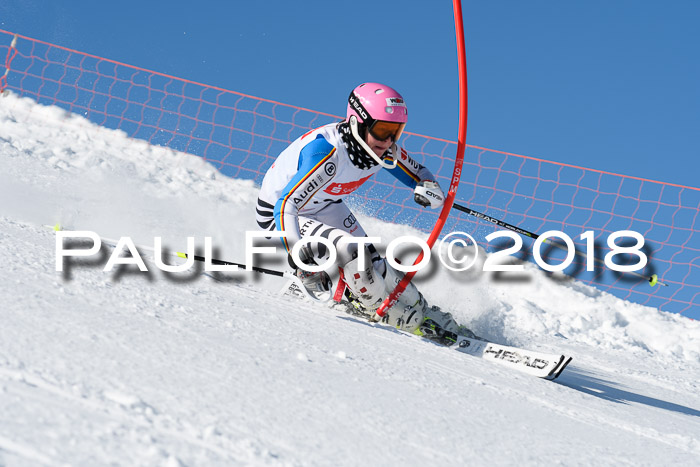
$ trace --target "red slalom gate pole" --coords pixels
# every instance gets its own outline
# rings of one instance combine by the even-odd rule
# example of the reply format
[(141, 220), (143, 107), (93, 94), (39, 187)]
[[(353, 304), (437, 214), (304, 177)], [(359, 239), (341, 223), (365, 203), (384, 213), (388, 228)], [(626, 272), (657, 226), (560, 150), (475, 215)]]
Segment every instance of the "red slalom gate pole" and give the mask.
[[(459, 79), (459, 97), (460, 107), (459, 122), (458, 143), (453, 174), (448, 192), (438, 220), (435, 225), (427, 241), (428, 247), (432, 248), (439, 236), (451, 210), (456, 195), (460, 180), (466, 145), (468, 99), (465, 42), (464, 35), (461, 0), (453, 0), (453, 6), (457, 47)], [(398, 301), (398, 297), (403, 293), (417, 271), (411, 271), (406, 273), (404, 277), (376, 311), (375, 319), (378, 320), (385, 316), (388, 310)], [(424, 254), (422, 250), (414, 262), (414, 266), (422, 261)]]

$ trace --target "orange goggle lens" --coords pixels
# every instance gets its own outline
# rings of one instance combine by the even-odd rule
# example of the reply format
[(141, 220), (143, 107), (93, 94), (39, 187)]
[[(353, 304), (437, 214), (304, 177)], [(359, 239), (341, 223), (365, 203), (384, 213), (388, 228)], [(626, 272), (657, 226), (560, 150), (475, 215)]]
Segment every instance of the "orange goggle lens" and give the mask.
[(391, 137), (394, 142), (398, 140), (404, 129), (406, 123), (401, 123), (376, 120), (369, 129), (372, 136), (378, 140), (383, 141)]

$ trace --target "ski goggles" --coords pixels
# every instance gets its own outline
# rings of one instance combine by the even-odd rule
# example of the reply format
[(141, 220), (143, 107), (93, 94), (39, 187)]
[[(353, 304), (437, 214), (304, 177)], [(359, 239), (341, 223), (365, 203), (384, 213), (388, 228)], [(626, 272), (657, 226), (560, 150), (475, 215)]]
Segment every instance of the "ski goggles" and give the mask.
[(375, 120), (369, 127), (368, 129), (371, 135), (376, 139), (380, 141), (384, 141), (389, 138), (392, 138), (393, 143), (397, 141), (402, 133), (406, 123), (391, 122), (379, 120)]

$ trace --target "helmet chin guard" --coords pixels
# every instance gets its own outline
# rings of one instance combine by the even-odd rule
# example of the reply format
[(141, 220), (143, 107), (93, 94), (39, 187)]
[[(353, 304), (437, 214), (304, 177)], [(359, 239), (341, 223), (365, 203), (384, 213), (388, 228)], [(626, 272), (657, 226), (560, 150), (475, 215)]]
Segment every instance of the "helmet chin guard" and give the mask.
[(352, 135), (360, 145), (367, 153), (371, 157), (382, 167), (388, 169), (392, 169), (396, 167), (398, 163), (398, 149), (395, 142), (391, 145), (390, 152), (394, 155), (393, 164), (387, 162), (373, 151), (366, 142), (363, 137), (359, 134), (357, 117), (354, 115), (349, 116), (349, 124)]
[[(398, 149), (396, 144), (407, 122), (407, 109), (404, 99), (397, 91), (390, 87), (379, 83), (363, 83), (356, 87), (349, 95), (346, 119), (350, 129), (351, 136), (370, 158), (384, 168), (392, 169), (398, 165)], [(376, 155), (359, 132), (360, 123), (377, 139), (392, 137), (393, 142), (390, 151), (394, 158), (393, 163), (388, 163), (380, 156)], [(378, 134), (373, 133), (375, 126)], [(380, 122), (384, 128), (379, 128)]]

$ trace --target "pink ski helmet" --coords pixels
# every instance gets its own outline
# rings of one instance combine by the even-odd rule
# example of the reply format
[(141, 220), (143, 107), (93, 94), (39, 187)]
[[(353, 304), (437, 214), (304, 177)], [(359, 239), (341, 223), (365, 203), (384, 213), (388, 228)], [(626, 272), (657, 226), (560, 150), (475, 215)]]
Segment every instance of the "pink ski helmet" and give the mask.
[(355, 116), (358, 124), (363, 124), (375, 138), (383, 141), (390, 137), (395, 143), (399, 138), (407, 121), (407, 108), (403, 98), (397, 91), (390, 87), (379, 83), (363, 83), (355, 88), (348, 97), (347, 120), (352, 124), (351, 117)]

